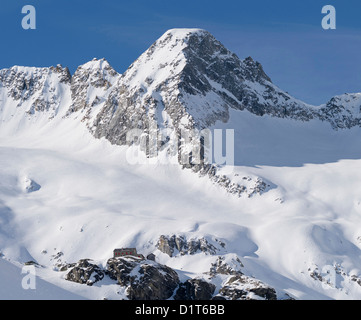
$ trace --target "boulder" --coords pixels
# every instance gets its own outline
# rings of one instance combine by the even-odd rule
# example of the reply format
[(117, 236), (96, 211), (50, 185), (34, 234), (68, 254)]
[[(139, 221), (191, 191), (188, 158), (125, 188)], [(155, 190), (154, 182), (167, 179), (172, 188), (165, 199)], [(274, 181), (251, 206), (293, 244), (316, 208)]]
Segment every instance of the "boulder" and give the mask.
[(128, 258), (113, 258), (108, 260), (107, 265), (107, 272), (110, 277), (117, 280), (120, 285), (127, 286), (127, 295), (130, 300), (165, 300), (170, 299), (179, 284), (179, 278), (177, 273), (169, 267), (152, 261), (137, 261), (136, 259)]
[(95, 283), (103, 279), (105, 274), (103, 270), (98, 266), (89, 262), (91, 259), (83, 259), (76, 263), (72, 268), (67, 274), (65, 278), (66, 280), (91, 286)]
[(225, 285), (220, 289), (218, 294), (216, 297), (222, 298), (222, 297), (228, 300), (277, 300), (277, 295), (275, 289), (263, 283), (259, 280), (242, 275), (237, 275), (229, 278)]
[(174, 297), (174, 300), (211, 300), (216, 288), (216, 286), (202, 279), (190, 279), (185, 282), (180, 284), (178, 289)]

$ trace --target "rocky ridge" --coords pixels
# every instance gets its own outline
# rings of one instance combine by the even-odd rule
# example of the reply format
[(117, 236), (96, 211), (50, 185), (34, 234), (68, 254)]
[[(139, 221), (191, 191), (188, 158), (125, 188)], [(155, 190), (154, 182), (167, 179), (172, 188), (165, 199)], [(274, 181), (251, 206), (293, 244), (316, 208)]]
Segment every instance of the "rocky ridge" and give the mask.
[[(228, 110), (245, 110), (259, 116), (269, 115), (274, 117), (295, 119), (301, 121), (309, 121), (316, 119), (329, 122), (335, 130), (361, 126), (361, 103), (360, 94), (347, 94), (335, 97), (322, 106), (312, 106), (294, 98), (274, 85), (260, 63), (249, 57), (242, 60), (227, 49), (207, 31), (199, 29), (173, 29), (168, 31), (147, 50), (121, 75), (116, 72), (105, 59), (95, 59), (79, 67), (72, 77), (68, 69), (60, 66), (45, 68), (17, 67), (0, 70), (0, 116), (3, 121), (10, 121), (15, 112), (22, 112), (28, 117), (43, 113), (51, 120), (58, 115), (73, 118), (78, 118), (85, 123), (95, 138), (104, 138), (117, 145), (140, 145), (148, 157), (156, 157), (160, 151), (165, 151), (171, 156), (176, 156), (183, 167), (188, 168), (203, 176), (208, 176), (214, 183), (222, 186), (230, 193), (240, 196), (251, 196), (266, 192), (271, 187), (261, 178), (255, 179), (253, 189), (248, 189), (245, 184), (235, 183), (229, 177), (218, 173), (218, 166), (208, 161), (204, 156), (205, 142), (199, 141), (198, 131), (212, 127), (216, 122), (228, 122), (230, 114)], [(187, 146), (179, 144), (185, 131), (189, 136)], [(127, 139), (127, 134), (135, 130), (139, 139)], [(200, 152), (199, 162), (194, 162), (194, 152)], [(9, 100), (11, 109), (4, 110)]]
[[(87, 285), (91, 286), (107, 277), (115, 282), (121, 287), (125, 289), (127, 299), (132, 300), (260, 300), (277, 300), (277, 295), (275, 289), (254, 278), (246, 276), (239, 270), (235, 270), (226, 263), (222, 257), (219, 257), (216, 263), (211, 267), (210, 272), (203, 277), (191, 278), (181, 282), (177, 271), (167, 266), (154, 261), (137, 259), (130, 257), (123, 258), (109, 258), (105, 268), (90, 262), (90, 259), (82, 259), (76, 263), (66, 264), (57, 272), (66, 272), (65, 276), (65, 280)], [(218, 289), (216, 283), (221, 282), (224, 284)], [(214, 267), (218, 264), (218, 268)]]
[[(189, 238), (179, 234), (168, 236), (161, 235), (156, 243), (147, 248), (148, 252), (153, 247), (155, 255), (155, 260), (130, 256), (109, 258), (105, 263), (86, 258), (72, 263), (64, 261), (64, 252), (58, 252), (50, 257), (54, 265), (53, 270), (64, 274), (62, 278), (69, 281), (89, 286), (100, 285), (119, 284), (119, 291), (125, 296), (119, 295), (121, 299), (136, 300), (258, 300), (266, 300), (283, 299), (284, 294), (277, 295), (276, 289), (249, 275), (239, 257), (233, 253), (227, 253), (227, 244), (220, 239), (207, 237)], [(161, 255), (168, 255), (172, 260), (189, 255), (198, 255), (200, 260), (204, 254), (212, 258), (208, 270), (193, 276), (185, 275), (183, 271), (160, 262)]]
[[(67, 106), (69, 113), (78, 112), (101, 101), (107, 101), (98, 113), (92, 129), (96, 137), (105, 137), (114, 144), (125, 144), (124, 135), (127, 129), (135, 127), (147, 133), (152, 125), (146, 122), (154, 120), (158, 128), (168, 127), (172, 129), (201, 129), (210, 127), (217, 121), (227, 121), (229, 116), (229, 108), (248, 111), (260, 116), (264, 115), (308, 121), (314, 119), (330, 122), (333, 128), (349, 128), (360, 125), (360, 93), (339, 95), (320, 106), (312, 106), (294, 98), (274, 85), (260, 63), (249, 57), (242, 60), (227, 49), (207, 31), (199, 29), (173, 29), (168, 31), (161, 37), (131, 65), (125, 73), (120, 76), (105, 59), (95, 59), (78, 67), (74, 75), (70, 75), (69, 68), (60, 66), (46, 68), (24, 67), (17, 66), (0, 70), (0, 80), (1, 88), (6, 90), (5, 95), (12, 100), (17, 101), (19, 106), (29, 99), (35, 111), (47, 111), (50, 105), (55, 103), (54, 98), (65, 99), (63, 95), (49, 95), (44, 93), (56, 92), (58, 84), (65, 84), (71, 93), (71, 104)], [(101, 89), (99, 95), (93, 94), (94, 89)], [(44, 98), (38, 100), (40, 94)]]

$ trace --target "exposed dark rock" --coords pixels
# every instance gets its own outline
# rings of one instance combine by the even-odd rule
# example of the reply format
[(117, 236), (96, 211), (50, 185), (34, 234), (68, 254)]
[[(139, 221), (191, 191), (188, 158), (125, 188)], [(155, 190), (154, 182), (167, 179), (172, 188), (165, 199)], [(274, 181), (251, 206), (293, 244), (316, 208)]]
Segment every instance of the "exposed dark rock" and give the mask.
[(112, 258), (107, 261), (107, 268), (106, 266), (107, 273), (111, 279), (115, 280), (122, 286), (127, 286), (130, 284), (131, 280), (131, 275), (130, 275), (133, 269), (135, 269), (138, 265), (138, 261), (132, 258), (128, 257), (129, 258)]
[[(161, 235), (156, 246), (160, 251), (164, 253), (169, 255), (171, 258), (173, 255), (173, 254), (175, 246), (175, 242), (172, 236), (171, 238), (165, 237), (167, 236)], [(175, 238), (175, 235), (174, 237)]]
[(219, 185), (226, 189), (228, 193), (241, 197), (245, 195), (249, 198), (257, 194), (261, 195), (269, 190), (271, 186), (260, 178), (243, 177), (243, 180), (247, 180), (247, 186), (243, 184), (235, 183), (227, 176), (218, 174), (218, 168), (214, 165), (209, 164), (205, 164), (200, 166), (189, 166), (194, 172), (198, 172), (200, 176), (208, 176), (214, 183)]
[[(51, 256), (50, 260), (53, 261), (54, 267), (55, 270), (59, 270), (66, 271), (70, 266), (70, 264), (69, 264), (64, 261), (63, 260), (64, 253), (60, 251), (61, 252), (57, 252), (55, 255), (51, 255)], [(75, 266), (75, 263), (71, 266), (71, 267)]]
[(65, 263), (59, 263), (61, 264), (56, 264), (55, 267), (57, 267), (60, 272), (64, 272), (71, 268), (75, 267), (76, 265), (76, 263), (67, 264)]
[(244, 290), (232, 287), (233, 286), (225, 286), (221, 288), (217, 296), (216, 296), (212, 299), (236, 300), (247, 300), (247, 298), (248, 292)]
[[(60, 271), (68, 271), (65, 277), (66, 280), (88, 285), (90, 286), (103, 279), (105, 275), (114, 280), (121, 286), (125, 288), (126, 295), (129, 300), (167, 300), (172, 298), (176, 300), (241, 300), (258, 299), (273, 300), (277, 299), (276, 290), (256, 279), (246, 276), (239, 270), (226, 263), (222, 257), (217, 258), (216, 263), (212, 264), (209, 281), (199, 278), (189, 279), (181, 284), (176, 271), (169, 267), (150, 260), (143, 260), (131, 257), (125, 258), (111, 258), (107, 261), (106, 270), (94, 264), (90, 263), (91, 259), (82, 259), (76, 263), (59, 265)], [(212, 283), (217, 275), (222, 277), (229, 276), (224, 286), (216, 293), (216, 285)], [(243, 266), (240, 260), (236, 257), (235, 262), (238, 267)]]
[(112, 87), (113, 84), (119, 75), (109, 64), (105, 59), (93, 59), (92, 61), (84, 65), (78, 67), (71, 79), (71, 95), (73, 103), (69, 110), (68, 114), (93, 107), (101, 102), (101, 100), (98, 96), (92, 97), (89, 96), (89, 90), (93, 87), (103, 89), (102, 99), (106, 99), (107, 95), (107, 90)]
[(224, 275), (243, 275), (243, 273), (239, 270), (244, 266), (238, 257), (234, 261), (237, 266), (237, 268), (233, 267), (226, 263), (224, 258), (222, 257), (218, 257), (215, 263), (212, 264), (210, 269), (209, 274), (213, 277), (219, 274)]
[(147, 255), (146, 259), (153, 261), (155, 261), (156, 258), (154, 254), (152, 253), (151, 253)]
[(174, 270), (167, 266), (159, 264), (155, 262), (150, 263), (127, 258), (113, 258), (108, 260), (107, 267), (107, 272), (112, 279), (116, 279), (120, 285), (127, 286), (127, 295), (130, 300), (166, 300), (170, 298), (179, 284), (178, 274)]
[(204, 238), (187, 240), (184, 236), (179, 236), (175, 235), (169, 236), (161, 235), (156, 246), (160, 251), (167, 254), (171, 257), (174, 255), (179, 254), (184, 255), (188, 254), (192, 255), (197, 253), (202, 252), (214, 255), (219, 251), (214, 245), (210, 243)]
[(32, 106), (25, 112), (30, 115), (36, 112), (51, 111), (53, 116), (55, 115), (58, 107), (62, 98), (59, 94), (59, 89), (56, 82), (49, 81), (53, 74), (55, 73), (60, 84), (66, 85), (70, 83), (69, 69), (58, 65), (57, 67), (43, 68), (39, 68), (21, 67), (15, 66), (9, 69), (4, 69), (0, 70), (0, 87), (6, 87), (8, 97), (18, 102), (18, 106), (20, 106), (26, 101), (33, 99)]
[(205, 281), (201, 279), (190, 279), (185, 282), (180, 284), (178, 289), (174, 297), (174, 300), (211, 300), (215, 290), (216, 286), (209, 282)]
[(265, 284), (258, 280), (242, 275), (236, 275), (229, 278), (227, 282), (219, 291), (217, 297), (222, 297), (228, 300), (255, 300), (259, 299), (272, 300), (277, 300), (277, 295), (275, 289)]
[(352, 275), (351, 277), (351, 281), (356, 282), (360, 287), (361, 285), (361, 278), (355, 275)]
[(361, 94), (345, 94), (343, 95), (337, 96), (330, 99), (319, 111), (319, 117), (321, 120), (330, 122), (332, 128), (336, 130), (341, 129), (349, 129), (356, 126), (358, 127), (361, 126)]
[(99, 266), (89, 263), (90, 259), (83, 259), (76, 263), (75, 265), (67, 274), (65, 278), (66, 280), (88, 285), (91, 286), (95, 283), (103, 279), (104, 277), (104, 272)]
[(258, 296), (263, 298), (267, 300), (277, 300), (276, 290), (270, 287), (259, 287), (257, 288), (252, 288), (248, 291), (252, 292)]
[(142, 264), (139, 271), (140, 275), (132, 280), (130, 285), (128, 289), (128, 296), (130, 300), (165, 300), (170, 298), (177, 287), (179, 282), (178, 274), (172, 269), (166, 266), (159, 265), (157, 266), (152, 265)]
[(39, 264), (37, 262), (33, 261), (28, 261), (23, 264), (27, 266), (33, 265), (35, 266), (39, 266)]
[(63, 68), (62, 65), (58, 64), (56, 67), (52, 66), (49, 68), (52, 72), (60, 74), (59, 75), (60, 83), (64, 83), (66, 84), (70, 83), (71, 79), (71, 74), (68, 68), (68, 67)]

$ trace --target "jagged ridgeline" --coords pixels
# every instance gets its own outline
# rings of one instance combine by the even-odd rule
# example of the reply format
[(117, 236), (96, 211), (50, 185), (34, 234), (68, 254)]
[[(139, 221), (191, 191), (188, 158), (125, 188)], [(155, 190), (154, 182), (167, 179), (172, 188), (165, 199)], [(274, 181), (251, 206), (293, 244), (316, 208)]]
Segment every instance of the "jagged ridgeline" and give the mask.
[(95, 138), (104, 138), (116, 145), (140, 145), (147, 157), (156, 157), (161, 152), (165, 152), (170, 156), (177, 157), (180, 164), (204, 175), (208, 175), (214, 182), (219, 182), (234, 194), (253, 194), (254, 190), (265, 191), (268, 184), (256, 176), (251, 190), (247, 186), (234, 183), (227, 177), (218, 173), (214, 161), (207, 153), (213, 130), (206, 131), (217, 123), (227, 123), (230, 118), (230, 110), (246, 110), (258, 116), (268, 115), (281, 118), (289, 118), (302, 121), (317, 119), (329, 122), (333, 129), (348, 128), (360, 125), (361, 119), (360, 112), (361, 94), (347, 94), (333, 98), (328, 103), (316, 107), (296, 99), (277, 87), (266, 74), (261, 65), (250, 57), (242, 60), (227, 49), (207, 31), (198, 29), (174, 29), (166, 32), (121, 75), (116, 72), (105, 59), (95, 59), (79, 67), (72, 77), (68, 69), (61, 66), (46, 68), (14, 67), (0, 71), (0, 90), (2, 103), (1, 118), (3, 122), (18, 116), (19, 123), (24, 116), (34, 119), (73, 118), (85, 123)]
[[(240, 59), (206, 31), (197, 29), (175, 29), (167, 32), (158, 40), (121, 75), (104, 59), (94, 59), (78, 67), (74, 74), (62, 66), (42, 68), (16, 66), (0, 71), (0, 134), (2, 145), (0, 190), (1, 234), (0, 262), (12, 261), (34, 266), (41, 277), (63, 281), (72, 291), (76, 283), (94, 287), (77, 291), (96, 298), (208, 300), (213, 299), (288, 299), (287, 295), (297, 298), (351, 298), (360, 296), (361, 277), (359, 272), (361, 239), (359, 227), (360, 205), (358, 173), (361, 93), (339, 95), (321, 106), (313, 106), (296, 99), (273, 84), (259, 63), (250, 58)], [(235, 165), (231, 174), (225, 173), (228, 168), (206, 158), (210, 135), (234, 129)], [(113, 250), (124, 246), (139, 249), (147, 259), (112, 257)], [(126, 155), (139, 150), (147, 165), (131, 165)], [(12, 283), (7, 281), (6, 264), (1, 263), (5, 288), (19, 282), (20, 270)], [(255, 197), (251, 199), (234, 199), (223, 193), (224, 189), (236, 196)], [(179, 170), (180, 165), (207, 177), (201, 179), (187, 170)], [(151, 160), (164, 160), (165, 166), (153, 165)], [(193, 161), (199, 151), (199, 164)], [(209, 179), (218, 186), (211, 186)]]

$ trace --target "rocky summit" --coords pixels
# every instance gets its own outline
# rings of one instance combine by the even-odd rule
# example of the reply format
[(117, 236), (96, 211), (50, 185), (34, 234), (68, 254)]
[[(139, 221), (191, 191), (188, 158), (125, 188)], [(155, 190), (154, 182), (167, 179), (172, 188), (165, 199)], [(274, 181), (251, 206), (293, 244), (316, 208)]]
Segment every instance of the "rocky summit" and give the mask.
[[(25, 113), (32, 113), (36, 111), (47, 112), (64, 102), (65, 113), (88, 113), (92, 115), (88, 120), (89, 127), (97, 138), (103, 137), (116, 144), (126, 144), (126, 131), (133, 128), (140, 129), (149, 134), (150, 130), (164, 127), (176, 130), (183, 128), (190, 129), (194, 128), (201, 129), (209, 127), (218, 121), (228, 122), (230, 109), (245, 110), (260, 116), (267, 115), (284, 118), (290, 118), (306, 121), (316, 118), (330, 122), (334, 128), (350, 128), (359, 124), (360, 111), (357, 107), (359, 103), (359, 94), (347, 94), (335, 97), (322, 106), (313, 106), (296, 99), (276, 86), (265, 72), (261, 64), (249, 57), (242, 60), (227, 49), (207, 31), (199, 29), (174, 29), (168, 31), (147, 50), (121, 75), (116, 72), (105, 59), (95, 59), (78, 67), (74, 75), (70, 75), (68, 68), (64, 68), (60, 65), (48, 68), (16, 67), (0, 70), (0, 81), (4, 105), (7, 100), (18, 102), (15, 104)], [(96, 106), (94, 113), (87, 110)]]
[[(14, 288), (14, 281), (8, 280), (8, 273), (20, 284), (18, 266), (34, 267), (40, 278), (90, 299), (173, 300), (227, 300), (323, 299), (328, 298), (361, 299), (361, 287), (360, 174), (361, 93), (349, 93), (336, 96), (319, 106), (311, 105), (294, 97), (277, 86), (261, 64), (250, 57), (239, 58), (207, 31), (199, 29), (173, 29), (166, 32), (120, 75), (105, 58), (96, 58), (79, 66), (72, 75), (65, 66), (41, 67), (15, 66), (0, 71), (0, 288)], [(136, 248), (143, 258), (113, 257), (115, 248)]]
[[(0, 116), (3, 122), (21, 123), (26, 119), (30, 122), (39, 122), (53, 119), (60, 126), (63, 118), (75, 118), (85, 124), (95, 138), (103, 138), (117, 145), (132, 145), (144, 141), (142, 149), (148, 157), (157, 157), (162, 150), (177, 157), (182, 167), (189, 168), (201, 175), (210, 177), (213, 182), (224, 186), (229, 192), (238, 196), (260, 194), (271, 187), (259, 177), (255, 177), (254, 185), (250, 190), (245, 183), (236, 183), (218, 172), (217, 166), (200, 158), (200, 163), (191, 163), (192, 149), (200, 139), (193, 131), (210, 128), (217, 123), (226, 123), (230, 121), (230, 110), (246, 110), (258, 116), (268, 116), (306, 121), (317, 119), (329, 122), (333, 129), (350, 128), (360, 125), (359, 94), (334, 97), (326, 104), (318, 107), (309, 105), (294, 98), (274, 85), (260, 63), (249, 57), (242, 60), (227, 49), (207, 31), (199, 29), (174, 29), (166, 32), (128, 68), (124, 74), (118, 74), (105, 59), (95, 59), (78, 67), (74, 74), (70, 75), (68, 68), (60, 66), (46, 68), (24, 67), (16, 67), (0, 70), (0, 88), (3, 106), (0, 110)], [(182, 132), (187, 132), (190, 148), (179, 144), (178, 138), (182, 136)], [(133, 130), (137, 130), (137, 141), (127, 139), (127, 135)], [(180, 159), (186, 159), (185, 163)]]

